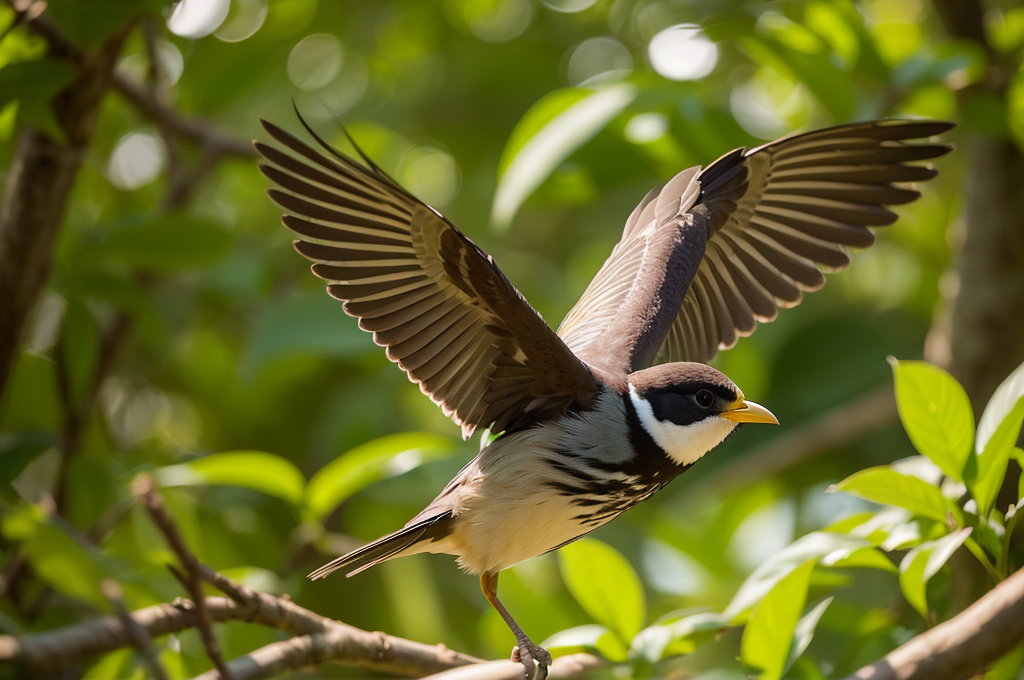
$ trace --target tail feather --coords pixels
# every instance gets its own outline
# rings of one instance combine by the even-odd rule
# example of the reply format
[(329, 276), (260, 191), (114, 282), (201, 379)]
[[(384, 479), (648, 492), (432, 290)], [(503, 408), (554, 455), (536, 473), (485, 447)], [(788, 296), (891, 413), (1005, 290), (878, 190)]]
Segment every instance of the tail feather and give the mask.
[(312, 572), (307, 576), (312, 580), (317, 580), (325, 577), (338, 570), (349, 567), (354, 568), (345, 575), (349, 577), (395, 556), (419, 542), (424, 540), (440, 538), (447, 533), (447, 523), (443, 521), (451, 518), (451, 511), (421, 521), (406, 527), (335, 559)]

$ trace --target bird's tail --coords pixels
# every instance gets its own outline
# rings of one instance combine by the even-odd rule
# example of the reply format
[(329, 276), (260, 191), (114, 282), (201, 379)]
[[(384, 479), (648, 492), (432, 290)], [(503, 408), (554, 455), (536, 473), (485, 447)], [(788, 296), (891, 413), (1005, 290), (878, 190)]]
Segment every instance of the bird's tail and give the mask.
[(381, 562), (396, 556), (417, 543), (426, 540), (437, 540), (448, 533), (448, 522), (444, 521), (451, 518), (451, 511), (416, 522), (338, 558), (319, 568), (308, 575), (311, 580), (321, 579), (340, 569), (353, 568), (345, 575), (350, 577)]

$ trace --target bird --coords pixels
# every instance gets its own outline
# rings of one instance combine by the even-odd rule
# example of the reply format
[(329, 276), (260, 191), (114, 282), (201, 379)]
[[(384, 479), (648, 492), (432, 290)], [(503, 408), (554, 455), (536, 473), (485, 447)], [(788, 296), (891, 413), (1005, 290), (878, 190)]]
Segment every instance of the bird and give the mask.
[(850, 265), (849, 248), (868, 248), (876, 239), (870, 228), (891, 225), (898, 217), (888, 206), (908, 203), (921, 196), (913, 183), (934, 178), (938, 170), (922, 162), (947, 154), (953, 146), (934, 140), (954, 124), (931, 120), (892, 119), (847, 124), (785, 137), (754, 148), (733, 149), (707, 166), (687, 168), (646, 194), (626, 221), (619, 243), (554, 332), (485, 252), (444, 217), (388, 176), (348, 137), (362, 162), (330, 146), (298, 115), (315, 147), (268, 121), (260, 122), (275, 143), (253, 142), (263, 160), (259, 168), (274, 185), (268, 196), (285, 211), (282, 222), (298, 236), (293, 248), (313, 262), (312, 273), (328, 282), (327, 290), (422, 391), (469, 436), (479, 430), (488, 435), (481, 450), (422, 511), (400, 529), (336, 559), (308, 575), (317, 580), (344, 568), (351, 576), (389, 559), (420, 553), (454, 554), (461, 569), (479, 576), (481, 590), (517, 638), (511, 658), (522, 663), (527, 679), (544, 676), (553, 659), (521, 630), (497, 596), (498, 573), (518, 563), (569, 544), (656, 493), (745, 423), (779, 424), (768, 409), (748, 399), (730, 379), (707, 363), (712, 357), (824, 284), (824, 274)]

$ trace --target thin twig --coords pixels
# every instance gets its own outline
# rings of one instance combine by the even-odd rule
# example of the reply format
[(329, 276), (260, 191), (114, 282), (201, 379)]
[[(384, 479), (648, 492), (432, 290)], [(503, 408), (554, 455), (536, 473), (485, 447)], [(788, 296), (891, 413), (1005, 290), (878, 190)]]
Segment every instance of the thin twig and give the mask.
[(148, 475), (139, 475), (133, 484), (132, 493), (143, 505), (186, 570), (188, 590), (196, 607), (198, 628), (207, 654), (224, 680), (232, 680), (232, 676), (225, 663), (212, 628), (212, 624), (203, 593), (199, 560), (187, 547), (173, 519), (167, 512), (161, 496), (156, 490), (152, 480)]
[[(521, 663), (504, 660), (499, 660), (442, 672), (428, 677), (422, 680), (523, 680), (523, 667)], [(555, 659), (547, 674), (547, 680), (568, 680), (586, 675), (599, 668), (607, 666), (607, 662), (599, 657), (585, 653), (577, 653)]]
[(101, 590), (114, 609), (117, 616), (130, 639), (132, 645), (139, 652), (149, 668), (154, 680), (169, 680), (167, 673), (159, 660), (159, 652), (153, 644), (152, 639), (147, 630), (136, 621), (126, 609), (123, 599), (122, 589), (114, 580), (106, 579), (101, 584)]
[[(222, 131), (198, 117), (187, 117), (158, 99), (147, 87), (121, 72), (114, 71), (112, 78), (112, 87), (125, 97), (134, 107), (161, 127), (202, 147), (213, 149), (220, 155), (244, 158), (256, 158), (257, 154), (249, 142)], [(60, 28), (45, 15), (26, 20), (26, 24), (47, 39), (56, 55), (77, 64), (82, 58), (82, 53)]]

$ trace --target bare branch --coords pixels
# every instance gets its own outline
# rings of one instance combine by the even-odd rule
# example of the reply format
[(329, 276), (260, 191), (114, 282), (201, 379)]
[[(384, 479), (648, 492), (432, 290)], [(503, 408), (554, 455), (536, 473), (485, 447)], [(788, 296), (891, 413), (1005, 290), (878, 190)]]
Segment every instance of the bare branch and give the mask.
[[(186, 139), (219, 155), (255, 158), (257, 154), (249, 142), (221, 131), (207, 122), (197, 117), (187, 117), (164, 103), (146, 86), (119, 72), (113, 72), (112, 87), (125, 97), (133, 106), (159, 126), (175, 135)], [(82, 57), (81, 53), (68, 37), (47, 16), (43, 15), (27, 22), (34, 30), (47, 39), (53, 49), (57, 49), (61, 57), (77, 63)]]
[(145, 628), (135, 621), (125, 607), (121, 588), (114, 580), (106, 579), (101, 584), (101, 589), (104, 595), (110, 602), (122, 626), (130, 638), (132, 646), (138, 650), (146, 662), (153, 677), (157, 680), (168, 680), (168, 675), (159, 660), (159, 655), (148, 632)]
[[(455, 669), (439, 673), (422, 680), (523, 680), (523, 668), (521, 663), (504, 660), (500, 660)], [(547, 680), (566, 680), (583, 676), (596, 669), (608, 665), (603, 659), (590, 654), (580, 653), (556, 658), (547, 675)]]
[(996, 660), (1024, 641), (1024, 570), (1019, 570), (957, 616), (915, 637), (880, 660), (850, 676), (845, 680), (960, 680), (973, 677)]
[(212, 624), (202, 590), (200, 563), (196, 556), (187, 548), (174, 521), (167, 512), (161, 496), (156, 492), (152, 479), (147, 475), (139, 475), (133, 484), (132, 493), (145, 507), (153, 521), (163, 534), (167, 542), (178, 557), (186, 571), (186, 585), (196, 607), (198, 627), (207, 654), (224, 680), (232, 680), (232, 676), (224, 661), (216, 638), (212, 630)]
[[(244, 606), (224, 597), (205, 597), (205, 608), (213, 622), (244, 621), (256, 623), (301, 636), (330, 630), (336, 638), (335, 647), (342, 652), (330, 659), (410, 676), (424, 675), (463, 665), (479, 663), (480, 659), (449, 650), (442, 646), (432, 646), (378, 633), (369, 632), (326, 618), (286, 600), (262, 593), (254, 593), (261, 601), (260, 606)], [(15, 662), (39, 672), (61, 668), (94, 655), (103, 654), (132, 645), (130, 634), (117, 617), (109, 616), (87, 621), (51, 631), (20, 636), (0, 636), (0, 663)], [(180, 598), (173, 603), (164, 603), (134, 611), (131, 616), (154, 638), (199, 626), (194, 602)]]

